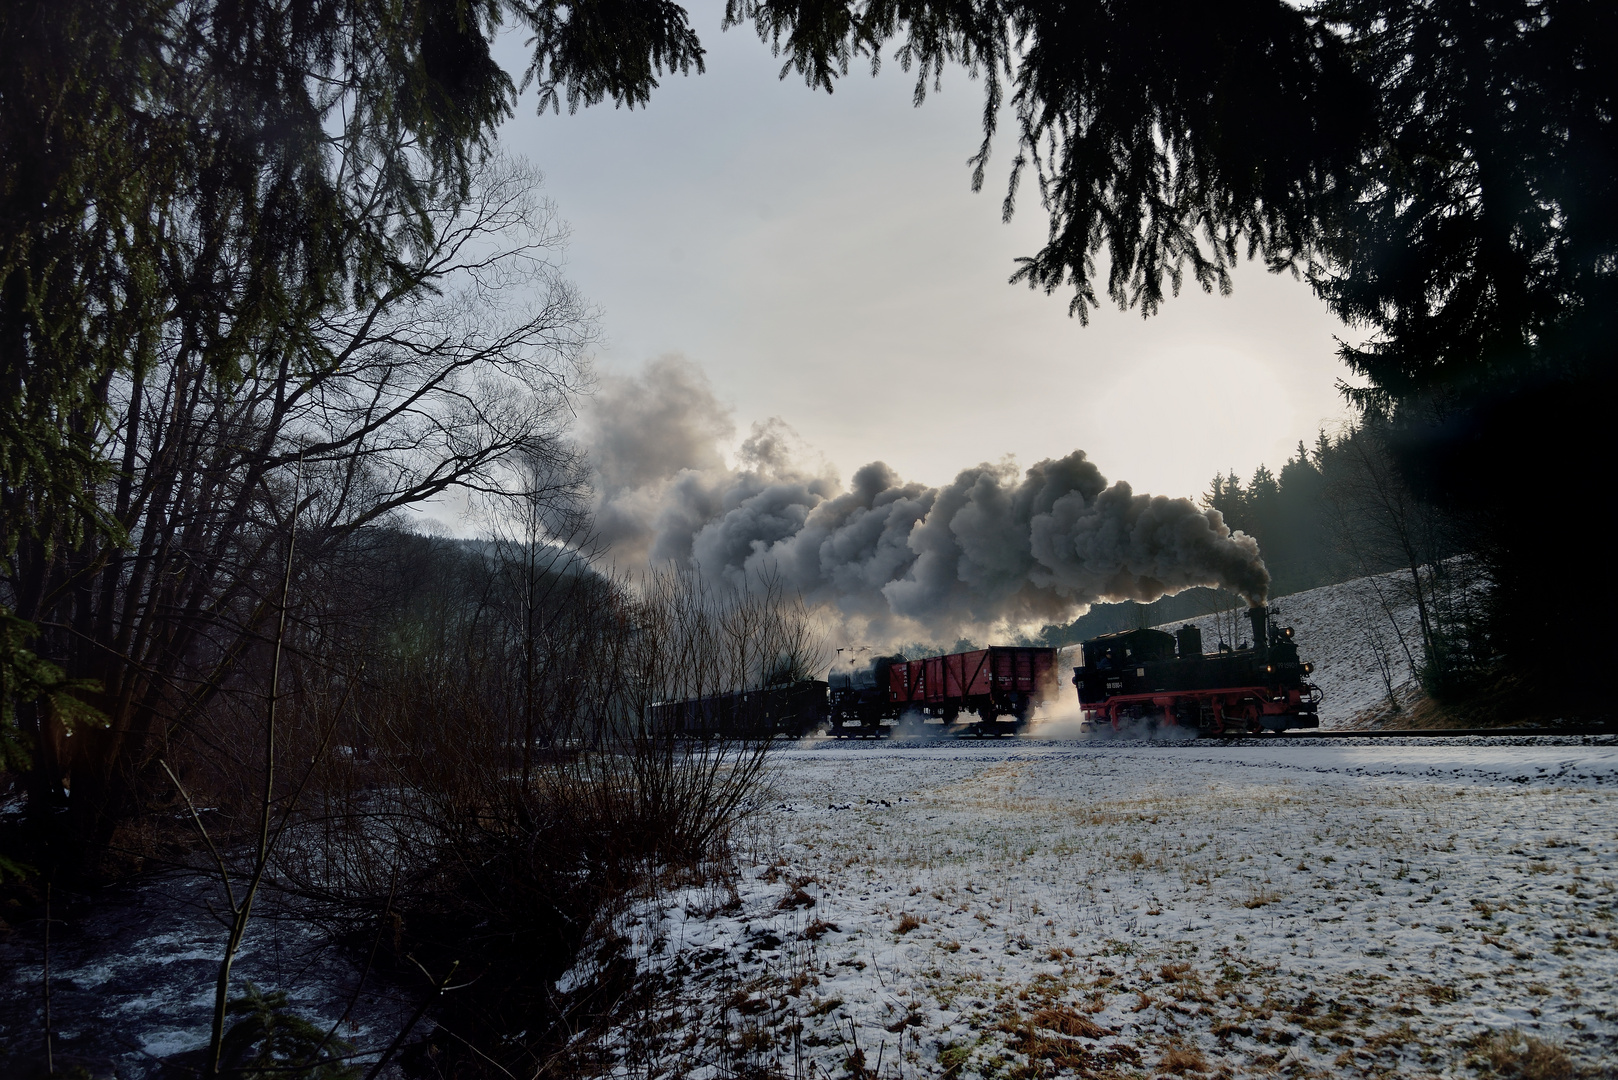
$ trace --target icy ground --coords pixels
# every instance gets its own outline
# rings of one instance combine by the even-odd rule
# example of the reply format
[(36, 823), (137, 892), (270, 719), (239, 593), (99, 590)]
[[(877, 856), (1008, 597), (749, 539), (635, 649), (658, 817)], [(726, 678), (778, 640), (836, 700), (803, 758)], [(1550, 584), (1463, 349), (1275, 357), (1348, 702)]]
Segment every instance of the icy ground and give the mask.
[(604, 1068), (623, 1076), (961, 1077), (1338, 1076), (1618, 1075), (1618, 739), (1470, 740), (1159, 746), (1051, 742), (867, 744), (805, 743), (778, 754), (771, 793), (737, 846), (738, 875), (731, 882), (677, 890), (644, 902), (569, 980), (577, 985), (612, 954), (632, 958), (657, 986), (605, 1040)]

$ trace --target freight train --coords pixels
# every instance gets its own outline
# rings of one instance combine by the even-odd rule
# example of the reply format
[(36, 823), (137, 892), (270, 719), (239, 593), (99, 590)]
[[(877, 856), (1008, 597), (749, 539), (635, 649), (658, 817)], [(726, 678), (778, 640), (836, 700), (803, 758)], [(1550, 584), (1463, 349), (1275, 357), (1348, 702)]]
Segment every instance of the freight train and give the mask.
[[(1056, 649), (1007, 645), (914, 660), (899, 655), (880, 657), (864, 669), (830, 673), (827, 680), (805, 680), (652, 705), (650, 720), (658, 730), (685, 737), (771, 738), (826, 734), (841, 738), (881, 738), (902, 730), (987, 736), (1019, 734), (1040, 705), (1058, 704)], [(1081, 643), (1083, 662), (1073, 674), (1083, 717), (1080, 730), (1151, 733), (1164, 726), (1204, 735), (1233, 736), (1318, 726), (1319, 689), (1303, 680), (1313, 666), (1300, 661), (1292, 629), (1274, 624), (1275, 611), (1258, 605), (1248, 612), (1254, 641), (1204, 654), (1199, 630), (1187, 624), (1174, 634), (1147, 629), (1101, 636)]]

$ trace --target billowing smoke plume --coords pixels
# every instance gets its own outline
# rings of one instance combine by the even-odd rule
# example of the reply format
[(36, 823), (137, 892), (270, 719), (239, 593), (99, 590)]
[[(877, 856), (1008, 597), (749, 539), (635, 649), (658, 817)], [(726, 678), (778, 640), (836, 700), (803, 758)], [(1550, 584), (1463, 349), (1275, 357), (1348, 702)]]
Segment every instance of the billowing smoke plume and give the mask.
[(1186, 499), (1135, 494), (1126, 482), (1109, 483), (1080, 450), (1021, 472), (1009, 464), (969, 467), (941, 489), (903, 481), (880, 461), (858, 468), (846, 492), (828, 470), (806, 467), (794, 433), (778, 420), (754, 427), (732, 467), (719, 449), (736, 430), (696, 366), (674, 357), (650, 364), (640, 379), (606, 378), (580, 429), (595, 470), (597, 527), (619, 566), (674, 560), (737, 583), (769, 573), (871, 637), (947, 637), (970, 628), (1066, 621), (1096, 600), (1152, 600), (1196, 585), (1220, 587), (1262, 603), (1270, 580), (1253, 538), (1228, 530), (1219, 513)]

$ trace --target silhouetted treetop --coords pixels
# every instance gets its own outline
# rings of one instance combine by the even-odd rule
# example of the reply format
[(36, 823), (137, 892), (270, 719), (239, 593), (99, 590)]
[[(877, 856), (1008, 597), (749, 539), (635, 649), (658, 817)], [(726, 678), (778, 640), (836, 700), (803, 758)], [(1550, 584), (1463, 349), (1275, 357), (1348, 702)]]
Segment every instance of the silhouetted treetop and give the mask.
[(1320, 11), (1351, 32), (1353, 61), (1375, 91), (1376, 138), (1351, 174), (1340, 216), (1329, 223), (1316, 281), (1340, 318), (1373, 332), (1367, 345), (1343, 348), (1343, 357), (1373, 384), (1359, 403), (1380, 408), (1436, 391), (1474, 393), (1500, 379), (1564, 375), (1610, 352), (1610, 322), (1618, 287), (1618, 6), (1593, 0), (1405, 0), (1333, 0)]
[(783, 68), (828, 91), (861, 58), (878, 68), (886, 46), (905, 70), (916, 72), (915, 99), (919, 105), (947, 65), (960, 64), (984, 81), (983, 143), (971, 160), (974, 189), (982, 185), (1004, 103), (1009, 103), (1018, 130), (1002, 213), (1011, 218), (1025, 172), (1031, 171), (1050, 224), (1046, 245), (1020, 262), (1013, 278), (1050, 293), (1071, 286), (1070, 312), (1084, 320), (1101, 296), (1149, 314), (1189, 276), (1206, 291), (1230, 291), (1230, 269), (1241, 255), (1260, 256), (1274, 269), (1293, 267), (1311, 246), (1340, 173), (1352, 165), (1368, 132), (1370, 96), (1351, 66), (1342, 39), (1314, 14), (1275, 0), (1212, 3), (1109, 0), (1085, 3), (945, 2), (804, 3), (728, 0), (727, 25), (749, 22), (786, 60)]

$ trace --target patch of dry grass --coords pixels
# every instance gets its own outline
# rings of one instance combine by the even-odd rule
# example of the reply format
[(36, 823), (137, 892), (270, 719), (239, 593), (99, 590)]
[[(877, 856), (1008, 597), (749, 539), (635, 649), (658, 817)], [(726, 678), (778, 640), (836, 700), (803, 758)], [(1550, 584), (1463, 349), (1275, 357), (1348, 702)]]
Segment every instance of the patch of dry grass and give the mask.
[(781, 897), (777, 904), (777, 908), (784, 911), (802, 908), (811, 908), (817, 903), (816, 898), (800, 886), (795, 886)]
[(1598, 1074), (1576, 1068), (1574, 1062), (1562, 1047), (1515, 1030), (1489, 1033), (1478, 1038), (1473, 1044), (1468, 1064), (1479, 1071), (1514, 1080), (1574, 1080), (1582, 1076), (1593, 1076)]
[(1158, 1066), (1159, 1071), (1175, 1074), (1205, 1073), (1211, 1070), (1205, 1056), (1201, 1050), (1193, 1046), (1185, 1044), (1172, 1044), (1165, 1049)]

